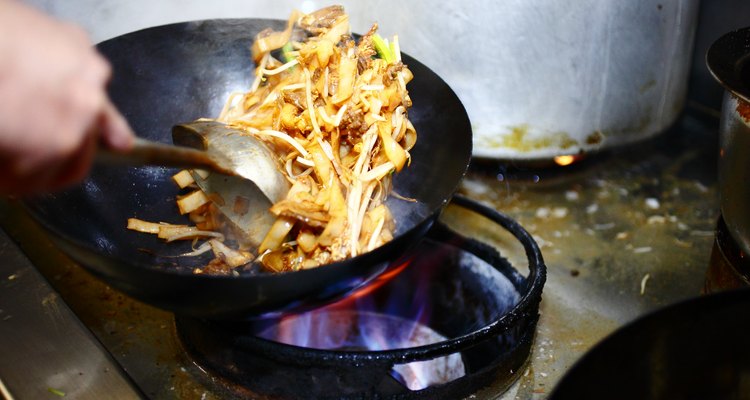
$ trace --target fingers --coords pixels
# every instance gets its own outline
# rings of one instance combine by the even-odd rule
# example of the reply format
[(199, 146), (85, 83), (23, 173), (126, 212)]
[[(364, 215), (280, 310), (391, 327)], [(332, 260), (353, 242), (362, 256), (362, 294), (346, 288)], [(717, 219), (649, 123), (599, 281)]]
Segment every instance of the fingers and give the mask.
[(85, 178), (89, 172), (96, 149), (97, 141), (95, 135), (89, 135), (73, 155), (64, 160), (60, 165), (56, 172), (45, 186), (47, 190), (60, 190), (79, 182)]
[[(84, 179), (90, 168), (96, 148), (96, 136), (92, 135), (70, 156), (51, 163), (46, 163), (41, 167), (28, 170), (23, 173), (15, 173), (0, 174), (0, 192), (10, 194), (23, 196), (64, 189)], [(4, 160), (0, 162), (0, 168), (8, 170), (13, 168), (12, 161)]]
[(105, 100), (101, 116), (101, 138), (105, 145), (115, 150), (122, 151), (126, 151), (132, 148), (135, 135), (125, 119), (115, 107), (108, 98)]
[(110, 69), (93, 50), (83, 54), (77, 66), (61, 76), (54, 86), (35, 87), (36, 99), (24, 105), (32, 110), (22, 110), (21, 114), (11, 115), (6, 118), (16, 118), (26, 121), (15, 135), (19, 136), (16, 141), (8, 143), (8, 150), (17, 154), (17, 160), (11, 172), (21, 175), (33, 175), (38, 168), (54, 172), (65, 164), (70, 164), (69, 159), (80, 156), (89, 136), (99, 134), (103, 119), (101, 115), (108, 101), (105, 92), (105, 85)]

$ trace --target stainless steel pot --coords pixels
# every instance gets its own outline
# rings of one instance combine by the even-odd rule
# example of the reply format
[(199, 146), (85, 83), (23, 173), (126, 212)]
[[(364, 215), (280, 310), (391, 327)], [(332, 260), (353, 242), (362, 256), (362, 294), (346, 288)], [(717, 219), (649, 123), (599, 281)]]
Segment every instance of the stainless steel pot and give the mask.
[(720, 192), (720, 204), (722, 216), (731, 236), (737, 243), (744, 254), (750, 254), (750, 27), (728, 33), (717, 40), (709, 49), (706, 56), (708, 67), (713, 75), (725, 88), (721, 114), (720, 133), (719, 182)]
[[(639, 140), (661, 132), (673, 122), (683, 108), (699, 4), (698, 0), (579, 0), (575, 2), (551, 0), (520, 0), (453, 2), (381, 0), (365, 7), (370, 18), (377, 18), (383, 32), (398, 33), (404, 50), (424, 61), (454, 88), (467, 109), (474, 129), (474, 156), (509, 159), (548, 159), (558, 155), (597, 150)], [(359, 17), (359, 8), (349, 9)]]
[[(611, 147), (649, 137), (662, 131), (673, 122), (683, 107), (699, 4), (699, 0), (501, 0), (454, 1), (416, 0), (340, 0), (350, 15), (352, 30), (363, 34), (375, 21), (386, 38), (398, 33), (402, 50), (423, 62), (445, 80), (456, 92), (468, 111), (474, 130), (474, 156), (509, 159), (549, 159), (555, 156)], [(72, 0), (68, 2), (28, 0), (51, 12), (83, 24), (97, 41), (145, 27), (187, 20), (212, 18), (267, 17), (285, 19), (294, 7), (309, 12), (331, 3), (323, 0), (229, 0), (172, 2), (97, 0)]]

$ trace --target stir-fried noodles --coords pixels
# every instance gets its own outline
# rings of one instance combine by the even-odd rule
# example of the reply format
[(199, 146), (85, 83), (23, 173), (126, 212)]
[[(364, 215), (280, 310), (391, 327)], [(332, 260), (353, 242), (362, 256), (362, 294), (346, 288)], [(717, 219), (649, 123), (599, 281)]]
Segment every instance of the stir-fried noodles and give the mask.
[[(349, 33), (348, 17), (341, 6), (332, 6), (309, 14), (293, 13), (284, 31), (265, 30), (258, 34), (251, 50), (256, 64), (255, 79), (249, 91), (231, 95), (217, 120), (263, 140), (278, 155), (279, 167), (291, 184), (287, 197), (273, 204), (269, 211), (277, 218), (256, 252), (262, 265), (275, 272), (309, 268), (345, 259), (371, 250), (391, 240), (395, 222), (383, 200), (391, 193), (392, 174), (402, 170), (410, 161), (409, 151), (416, 142), (416, 131), (406, 115), (411, 102), (406, 86), (413, 76), (402, 60), (397, 36), (389, 42), (377, 35), (377, 24), (357, 40)], [(192, 239), (197, 237), (209, 239), (205, 244), (196, 247), (196, 253), (212, 250), (217, 257), (212, 264), (232, 268), (247, 262), (253, 257), (244, 249), (232, 249), (223, 244), (215, 218), (211, 214), (217, 212), (208, 198), (195, 191), (198, 200), (182, 200), (181, 210), (190, 215), (197, 226), (176, 228), (183, 238)], [(163, 224), (147, 229), (137, 229), (146, 222), (133, 219), (131, 229), (159, 233)], [(183, 187), (191, 182), (189, 175), (175, 176), (175, 181)], [(226, 268), (206, 268), (210, 272), (231, 270)], [(162, 234), (169, 241), (169, 234)]]

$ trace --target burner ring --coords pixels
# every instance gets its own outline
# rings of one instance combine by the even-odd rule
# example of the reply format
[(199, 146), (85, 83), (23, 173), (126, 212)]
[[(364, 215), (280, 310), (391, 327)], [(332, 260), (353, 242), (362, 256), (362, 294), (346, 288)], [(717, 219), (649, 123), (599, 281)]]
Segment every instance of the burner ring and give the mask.
[[(313, 398), (358, 396), (369, 393), (387, 397), (428, 397), (436, 395), (466, 395), (501, 378), (508, 381), (506, 387), (514, 380), (513, 371), (518, 371), (526, 361), (531, 350), (546, 273), (546, 268), (539, 248), (529, 233), (517, 222), (505, 215), (464, 197), (457, 196), (452, 200), (454, 204), (475, 212), (500, 225), (522, 244), (528, 261), (529, 274), (526, 278), (516, 271), (494, 248), (480, 242), (460, 236), (441, 223), (435, 223), (426, 240), (453, 246), (460, 252), (473, 255), (507, 278), (518, 292), (518, 298), (513, 306), (480, 327), (436, 343), (385, 350), (332, 350), (298, 346), (258, 337), (259, 330), (252, 321), (243, 324), (236, 321), (210, 321), (184, 317), (176, 317), (177, 331), (186, 349), (198, 364), (218, 372), (230, 381), (266, 394), (297, 398), (309, 396)], [(457, 379), (416, 391), (388, 383), (388, 373), (397, 365), (426, 361), (457, 354), (468, 359), (486, 357), (486, 354), (466, 354), (487, 352), (488, 345), (495, 358), (480, 367), (469, 365), (471, 371)], [(339, 381), (346, 388), (331, 389), (327, 383), (313, 390), (314, 382), (324, 382), (329, 380)], [(278, 380), (310, 382), (299, 384), (300, 394), (289, 385), (279, 384)], [(257, 368), (264, 364), (268, 370), (288, 369), (278, 373)]]

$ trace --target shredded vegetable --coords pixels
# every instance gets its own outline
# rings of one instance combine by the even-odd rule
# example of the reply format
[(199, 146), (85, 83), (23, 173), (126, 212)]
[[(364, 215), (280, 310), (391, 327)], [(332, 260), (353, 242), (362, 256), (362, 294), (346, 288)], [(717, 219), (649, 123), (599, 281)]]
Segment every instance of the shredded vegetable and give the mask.
[[(248, 92), (230, 96), (220, 115), (216, 119), (263, 141), (278, 155), (279, 168), (292, 185), (286, 197), (272, 205), (270, 212), (278, 218), (257, 251), (259, 261), (268, 270), (278, 272), (310, 268), (352, 257), (371, 250), (392, 239), (395, 222), (384, 202), (391, 191), (392, 174), (408, 166), (417, 134), (407, 115), (412, 102), (406, 87), (413, 74), (402, 62), (397, 36), (389, 42), (377, 34), (377, 24), (357, 40), (350, 34), (348, 17), (342, 6), (332, 6), (307, 14), (294, 11), (284, 31), (263, 30), (256, 38), (252, 50), (256, 65), (254, 82)], [(181, 173), (173, 178), (179, 186), (192, 191), (178, 199), (179, 212), (189, 215), (197, 225), (193, 238), (219, 227), (210, 199), (195, 188), (189, 174)], [(233, 269), (251, 258), (242, 250), (233, 250), (222, 244), (219, 238), (211, 237), (213, 254)], [(145, 226), (144, 232), (162, 231), (162, 227)]]

